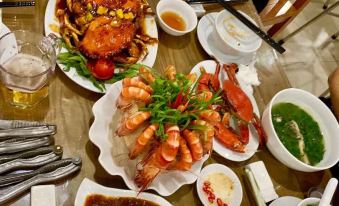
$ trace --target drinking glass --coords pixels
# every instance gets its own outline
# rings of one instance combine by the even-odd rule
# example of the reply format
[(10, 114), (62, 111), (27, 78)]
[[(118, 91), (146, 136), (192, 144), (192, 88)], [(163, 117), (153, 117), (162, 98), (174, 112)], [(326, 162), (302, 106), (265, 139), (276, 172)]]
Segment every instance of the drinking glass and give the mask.
[(40, 34), (34, 32), (22, 30), (18, 30), (7, 33), (0, 38), (0, 90), (5, 101), (15, 106), (22, 108), (32, 107), (48, 96), (48, 91), (49, 83), (55, 71), (56, 55), (60, 49), (60, 41), (56, 36), (52, 34), (46, 37)]

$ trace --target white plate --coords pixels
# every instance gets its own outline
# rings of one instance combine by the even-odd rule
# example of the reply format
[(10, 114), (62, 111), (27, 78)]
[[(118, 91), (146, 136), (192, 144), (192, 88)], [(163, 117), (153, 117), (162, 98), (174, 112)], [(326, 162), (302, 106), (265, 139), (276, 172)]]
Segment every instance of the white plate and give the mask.
[[(60, 34), (55, 32), (51, 30), (50, 25), (54, 25), (59, 26), (58, 18), (55, 16), (55, 12), (56, 0), (49, 0), (46, 8), (44, 26), (46, 36), (51, 33), (53, 33), (60, 37)], [(101, 93), (106, 93), (101, 91), (93, 85), (91, 81), (86, 78), (79, 76), (74, 68), (67, 72), (64, 71), (65, 66), (61, 63), (57, 63), (61, 69), (69, 78), (82, 87), (94, 92)], [(147, 50), (148, 48), (149, 53), (144, 60), (138, 62), (150, 67), (152, 67), (155, 61), (158, 47), (158, 43), (157, 43), (153, 45), (147, 45)], [(158, 38), (158, 33), (156, 24), (154, 16), (146, 16), (145, 20), (146, 32), (148, 35), (154, 38)], [(107, 90), (111, 84), (105, 84)], [(65, 52), (68, 50), (64, 49), (60, 52)]]
[(202, 189), (203, 187), (203, 183), (206, 177), (211, 173), (219, 172), (223, 173), (230, 178), (234, 185), (234, 189), (230, 204), (227, 205), (230, 206), (238, 206), (241, 204), (243, 195), (242, 186), (239, 179), (235, 173), (229, 168), (223, 165), (219, 164), (210, 164), (202, 169), (201, 173), (197, 181), (197, 192), (200, 199), (204, 206), (209, 205), (210, 205), (206, 196)]
[(214, 44), (218, 43), (212, 38), (212, 34), (214, 25), (214, 21), (218, 13), (214, 12), (207, 14), (201, 18), (199, 22), (197, 27), (197, 31), (198, 39), (203, 48), (206, 52), (209, 55), (216, 58), (219, 61), (223, 63), (234, 63), (247, 65), (254, 61), (255, 53), (249, 54), (251, 55), (241, 56), (234, 56), (228, 55), (219, 50)]
[(0, 22), (0, 37), (1, 37), (5, 34), (10, 32), (9, 28), (2, 22)]
[[(112, 123), (112, 118), (117, 110), (115, 103), (120, 93), (122, 86), (121, 81), (114, 83), (107, 91), (106, 94), (95, 103), (92, 109), (94, 116), (94, 121), (89, 131), (90, 140), (99, 148), (100, 152), (99, 159), (98, 157), (99, 162), (108, 173), (112, 175), (117, 175), (121, 176), (128, 187), (133, 190), (138, 190), (138, 187), (135, 185), (133, 177), (128, 172), (129, 168), (122, 167), (119, 164), (122, 159), (128, 160), (128, 152), (113, 156), (111, 151), (115, 148), (112, 144), (112, 132), (109, 125)], [(168, 196), (172, 194), (182, 186), (186, 184), (191, 184), (195, 182), (204, 162), (208, 158), (207, 154), (203, 159), (194, 163), (190, 171), (163, 171), (156, 177), (149, 187), (149, 188), (154, 190), (163, 196)], [(114, 123), (118, 124), (116, 119)]]
[(143, 199), (156, 203), (162, 206), (173, 206), (168, 201), (161, 197), (153, 194), (143, 192), (139, 194), (137, 192), (128, 190), (124, 190), (115, 188), (111, 188), (105, 187), (94, 182), (86, 178), (85, 177), (78, 189), (74, 205), (77, 206), (83, 206), (85, 205), (86, 197), (89, 195), (94, 194), (98, 194), (107, 196), (118, 197), (131, 197)]
[[(253, 127), (251, 125), (250, 129), (249, 138), (249, 142), (246, 146), (245, 149), (245, 153), (241, 153), (233, 151), (229, 149), (228, 149), (216, 140), (213, 143), (213, 148), (215, 152), (216, 152), (223, 157), (229, 160), (236, 161), (243, 161), (248, 159), (253, 156), (257, 149), (259, 144), (257, 135)], [(196, 73), (199, 77), (200, 75), (200, 67), (203, 66), (206, 70), (206, 71), (210, 73), (214, 73), (215, 71), (216, 66), (216, 62), (212, 60), (207, 60), (201, 62), (194, 66), (194, 67), (190, 73)], [(241, 85), (240, 85), (249, 98), (253, 106), (254, 112), (255, 113), (259, 116), (260, 116), (258, 106), (253, 95), (250, 91), (247, 91), (245, 86)], [(222, 82), (227, 79), (228, 79), (227, 74), (221, 70), (220, 74), (219, 75), (219, 80)]]
[(271, 203), (269, 206), (297, 206), (302, 200), (299, 198), (291, 196), (283, 196), (285, 197), (281, 197), (277, 199), (272, 202)]

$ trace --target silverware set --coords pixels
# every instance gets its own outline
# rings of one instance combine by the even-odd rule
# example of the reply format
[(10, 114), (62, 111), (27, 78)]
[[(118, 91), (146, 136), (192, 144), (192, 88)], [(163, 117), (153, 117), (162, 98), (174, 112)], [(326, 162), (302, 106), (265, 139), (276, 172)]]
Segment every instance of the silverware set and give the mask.
[(52, 125), (38, 122), (0, 120), (0, 205), (3, 203), (27, 190), (31, 187), (38, 184), (59, 180), (81, 169), (81, 158), (78, 157), (72, 158), (61, 159), (63, 152), (62, 146), (58, 145), (52, 145), (53, 141), (53, 136), (57, 131), (56, 125)]

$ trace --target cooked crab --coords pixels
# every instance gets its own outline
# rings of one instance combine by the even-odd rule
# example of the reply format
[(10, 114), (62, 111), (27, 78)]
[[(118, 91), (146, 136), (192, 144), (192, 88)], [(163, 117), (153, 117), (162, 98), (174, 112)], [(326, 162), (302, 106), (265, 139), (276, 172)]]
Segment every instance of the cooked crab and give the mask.
[(123, 49), (129, 46), (135, 35), (135, 25), (131, 21), (125, 20), (121, 21), (120, 26), (111, 26), (112, 19), (108, 17), (104, 16), (100, 16), (91, 22), (79, 46), (80, 51), (81, 51), (87, 56), (93, 58), (106, 58), (115, 54), (119, 53)]

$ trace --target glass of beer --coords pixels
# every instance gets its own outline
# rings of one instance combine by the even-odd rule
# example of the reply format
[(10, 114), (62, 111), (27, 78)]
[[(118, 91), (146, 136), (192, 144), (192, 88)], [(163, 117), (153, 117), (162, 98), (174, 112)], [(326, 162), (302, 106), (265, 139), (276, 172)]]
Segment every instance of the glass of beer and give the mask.
[(0, 37), (0, 88), (2, 96), (6, 102), (20, 108), (25, 108), (34, 106), (46, 97), (48, 96), (48, 91), (49, 83), (55, 71), (56, 55), (60, 49), (60, 40), (54, 35), (50, 35), (46, 37), (40, 34), (23, 30), (19, 30), (10, 32)]

